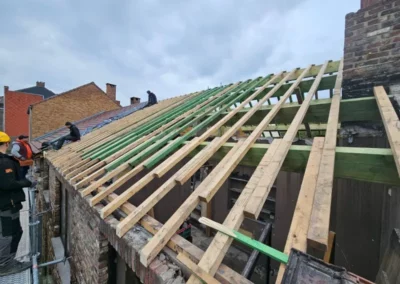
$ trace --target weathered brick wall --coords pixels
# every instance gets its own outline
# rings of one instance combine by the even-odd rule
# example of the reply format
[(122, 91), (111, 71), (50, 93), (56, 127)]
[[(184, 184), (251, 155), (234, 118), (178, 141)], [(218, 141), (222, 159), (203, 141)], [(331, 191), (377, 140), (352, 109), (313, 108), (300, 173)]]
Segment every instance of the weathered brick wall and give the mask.
[[(69, 220), (66, 225), (68, 234), (67, 241), (70, 245), (68, 254), (72, 257), (69, 261), (71, 269), (71, 283), (108, 283), (108, 240), (99, 232), (99, 224), (100, 220), (98, 215), (93, 214), (93, 210), (85, 200), (81, 198), (78, 194), (67, 190), (68, 198), (68, 216)], [(39, 190), (37, 208), (41, 212), (47, 209), (50, 204), (52, 211), (43, 215), (42, 226), (42, 262), (54, 260), (55, 256), (51, 239), (55, 237), (59, 237), (61, 232), (61, 211), (61, 183), (57, 177), (55, 169), (42, 159), (37, 161), (36, 165), (40, 165), (41, 171), (38, 186)], [(61, 279), (56, 265), (49, 267), (47, 272), (51, 274), (55, 283), (61, 283)]]
[(93, 83), (89, 84), (51, 98), (33, 106), (31, 110), (31, 135), (33, 139), (46, 133), (64, 126), (66, 121), (77, 121), (103, 111), (107, 111), (121, 108), (118, 104), (107, 96), (102, 90)]
[(367, 96), (372, 95), (372, 87), (378, 85), (382, 85), (386, 86), (393, 83), (400, 82), (400, 0), (382, 0), (377, 3), (367, 6), (355, 13), (351, 13), (346, 16), (345, 45), (344, 50), (344, 69), (343, 96), (346, 98)]
[(68, 202), (69, 218), (71, 218), (70, 235), (71, 244), (70, 253), (72, 260), (70, 261), (71, 267), (71, 274), (75, 275), (78, 283), (108, 283), (108, 240), (103, 236), (99, 230), (100, 219), (86, 201), (78, 194), (73, 192), (69, 194)]

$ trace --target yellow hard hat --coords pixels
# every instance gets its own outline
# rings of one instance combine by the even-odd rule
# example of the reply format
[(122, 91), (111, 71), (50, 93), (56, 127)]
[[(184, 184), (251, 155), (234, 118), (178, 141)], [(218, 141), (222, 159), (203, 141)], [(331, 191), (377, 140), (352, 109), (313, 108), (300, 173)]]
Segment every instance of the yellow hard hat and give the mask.
[(11, 141), (10, 137), (4, 132), (1, 132), (0, 130), (0, 143), (6, 143)]

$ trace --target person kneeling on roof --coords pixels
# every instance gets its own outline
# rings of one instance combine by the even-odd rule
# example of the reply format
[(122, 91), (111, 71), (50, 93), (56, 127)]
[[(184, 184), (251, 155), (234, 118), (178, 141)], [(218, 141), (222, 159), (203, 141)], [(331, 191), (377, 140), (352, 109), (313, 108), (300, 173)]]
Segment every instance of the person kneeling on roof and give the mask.
[(22, 202), (25, 201), (25, 194), (22, 188), (34, 186), (34, 184), (25, 177), (21, 176), (21, 171), (19, 163), (15, 158), (6, 154), (6, 153), (11, 141), (9, 136), (5, 132), (0, 132), (0, 275), (7, 275), (19, 272), (26, 269), (31, 266), (31, 262), (20, 262), (14, 259), (16, 255), (17, 249), (22, 236), (23, 231), (20, 222), (20, 211), (22, 208)]
[(32, 157), (33, 156), (32, 149), (30, 145), (28, 140), (29, 136), (24, 135), (20, 135), (17, 140), (12, 143), (12, 148), (11, 152), (12, 156), (19, 160), (19, 161), (21, 168), (21, 173), (22, 177), (26, 177), (30, 167), (28, 166), (33, 164)]
[(59, 139), (57, 144), (56, 147), (57, 150), (62, 148), (63, 145), (65, 141), (76, 141), (80, 140), (81, 135), (79, 130), (75, 125), (70, 122), (66, 122), (65, 125), (70, 131), (70, 134), (62, 137)]

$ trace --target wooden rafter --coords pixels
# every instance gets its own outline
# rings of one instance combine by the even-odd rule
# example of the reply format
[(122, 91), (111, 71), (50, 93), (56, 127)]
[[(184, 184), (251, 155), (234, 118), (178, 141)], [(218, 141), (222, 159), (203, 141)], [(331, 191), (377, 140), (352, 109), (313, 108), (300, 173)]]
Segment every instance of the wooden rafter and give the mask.
[(260, 180), (257, 186), (253, 192), (244, 212), (247, 217), (257, 219), (259, 215), (278, 174), (280, 170), (292, 143), (304, 118), (313, 97), (324, 74), (329, 62), (326, 62), (321, 69), (305, 100), (303, 101), (301, 106), (283, 139), (278, 150), (275, 153), (270, 163), (264, 168), (264, 178)]
[[(317, 180), (319, 172), (322, 153), (324, 142), (324, 138), (314, 138), (313, 144), (311, 152), (297, 201), (287, 240), (284, 250), (284, 253), (289, 254), (291, 249), (294, 248), (301, 251), (306, 252), (307, 244), (307, 234), (310, 221), (313, 202), (317, 184)], [(284, 273), (285, 265), (281, 263), (277, 277), (277, 283), (281, 282)]]
[[(293, 151), (303, 151), (301, 159), (306, 161), (310, 155), (302, 189), (306, 193), (316, 189), (316, 198), (326, 204), (330, 201), (329, 193), (324, 195), (317, 189), (332, 190), (329, 184), (333, 181), (335, 153), (343, 149), (336, 149), (336, 137), (340, 119), (340, 95), (343, 61), (330, 61), (323, 64), (254, 80), (218, 88), (208, 99), (166, 122), (143, 135), (134, 136), (138, 127), (144, 127), (154, 119), (171, 111), (181, 103), (193, 98), (199, 98), (201, 93), (192, 94), (138, 112), (131, 116), (88, 135), (79, 143), (69, 145), (57, 153), (49, 155), (49, 159), (69, 182), (85, 196), (95, 194), (90, 200), (92, 207), (104, 199), (110, 203), (101, 210), (101, 218), (106, 217), (119, 209), (127, 214), (117, 226), (117, 235), (121, 237), (137, 223), (141, 225), (155, 235), (140, 252), (140, 260), (146, 267), (166, 245), (180, 254), (178, 258), (194, 273), (188, 283), (199, 283), (199, 278), (207, 282), (219, 281), (230, 282), (217, 269), (232, 241), (230, 237), (217, 233), (208, 250), (200, 257), (179, 247), (184, 242), (175, 233), (182, 223), (198, 205), (202, 203), (202, 215), (210, 217), (210, 202), (224, 182), (239, 163), (246, 160), (246, 154), (256, 149), (263, 149), (252, 162), (259, 165), (224, 222), (225, 227), (239, 230), (245, 215), (257, 218), (278, 172), (285, 168), (285, 159), (291, 161)], [(164, 225), (158, 224), (156, 230), (148, 215), (158, 202), (177, 185), (183, 185), (208, 159), (222, 157), (217, 166), (183, 203)], [(303, 231), (295, 234), (303, 247), (309, 222), (308, 238), (311, 243), (316, 227), (325, 231), (330, 209), (326, 206), (320, 207), (314, 203), (311, 211), (312, 199), (300, 195), (297, 206), (311, 217), (304, 220), (295, 214), (292, 225), (298, 230), (294, 222), (303, 224)], [(326, 109), (330, 107), (326, 139), (316, 138), (310, 154), (310, 146), (292, 146), (292, 142), (303, 123), (307, 125), (309, 117), (317, 118), (316, 123), (324, 123), (323, 118), (328, 116)], [(136, 208), (127, 201), (156, 178), (161, 178), (185, 157), (189, 157), (188, 162), (168, 179)], [(281, 118), (289, 125), (283, 139), (275, 139), (271, 145), (255, 145), (256, 140), (267, 130), (271, 130), (270, 122), (279, 123)], [(190, 136), (195, 136), (194, 129), (205, 132), (189, 141), (172, 135), (166, 139), (160, 134), (171, 130), (182, 136), (187, 134), (181, 131), (187, 124), (174, 128), (177, 123), (194, 115)], [(151, 171), (118, 196), (113, 192), (146, 168)], [(236, 143), (226, 143), (243, 125), (255, 125), (247, 130), (252, 132), (248, 137), (243, 137)], [(318, 90), (331, 89), (335, 81), (335, 88), (332, 99), (312, 101)], [(307, 94), (301, 104), (285, 103), (299, 88)], [(110, 145), (114, 148), (115, 140), (130, 134), (126, 143), (113, 151), (109, 151)], [(228, 126), (222, 136), (207, 142), (221, 126)], [(278, 97), (277, 103), (269, 106), (263, 106), (273, 97)], [(211, 127), (203, 122), (217, 113)], [(318, 154), (322, 164), (315, 170)], [(288, 243), (295, 243), (296, 239), (289, 236)], [(367, 110), (377, 112), (376, 104)], [(372, 100), (364, 99), (361, 103), (370, 104)], [(113, 184), (102, 186), (112, 178)], [(313, 107), (323, 110), (315, 114)], [(312, 130), (312, 125), (303, 129)], [(102, 152), (107, 154), (98, 159)], [(99, 154), (95, 147), (101, 147)], [(195, 128), (199, 123), (203, 128)], [(210, 102), (219, 102), (215, 106)], [(324, 241), (318, 240), (319, 246)], [(330, 74), (338, 71), (337, 75)]]
[(374, 87), (374, 93), (377, 103), (387, 135), (393, 154), (399, 175), (400, 177), (400, 123), (399, 119), (387, 94), (382, 86)]
[(329, 229), (332, 192), (333, 186), (335, 157), (337, 138), (337, 127), (339, 120), (339, 114), (341, 95), (341, 91), (343, 75), (343, 61), (342, 59), (340, 66), (335, 87), (330, 110), (327, 129), (325, 137), (324, 146), (319, 173), (311, 218), (311, 221), (309, 225), (307, 241), (309, 246), (322, 251), (325, 252), (328, 245)]

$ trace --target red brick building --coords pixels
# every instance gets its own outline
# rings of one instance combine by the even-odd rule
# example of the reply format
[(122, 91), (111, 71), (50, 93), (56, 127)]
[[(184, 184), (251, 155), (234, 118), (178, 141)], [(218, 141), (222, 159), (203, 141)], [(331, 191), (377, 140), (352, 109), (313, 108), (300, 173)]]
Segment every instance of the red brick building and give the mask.
[(27, 110), (30, 105), (37, 103), (45, 99), (48, 99), (56, 94), (46, 88), (44, 82), (37, 82), (36, 85), (32, 87), (14, 91), (9, 90), (8, 86), (4, 86), (3, 110), (3, 114), (4, 118), (2, 123), (2, 127), (11, 137), (15, 137), (21, 134), (29, 134), (29, 117), (27, 113)]

